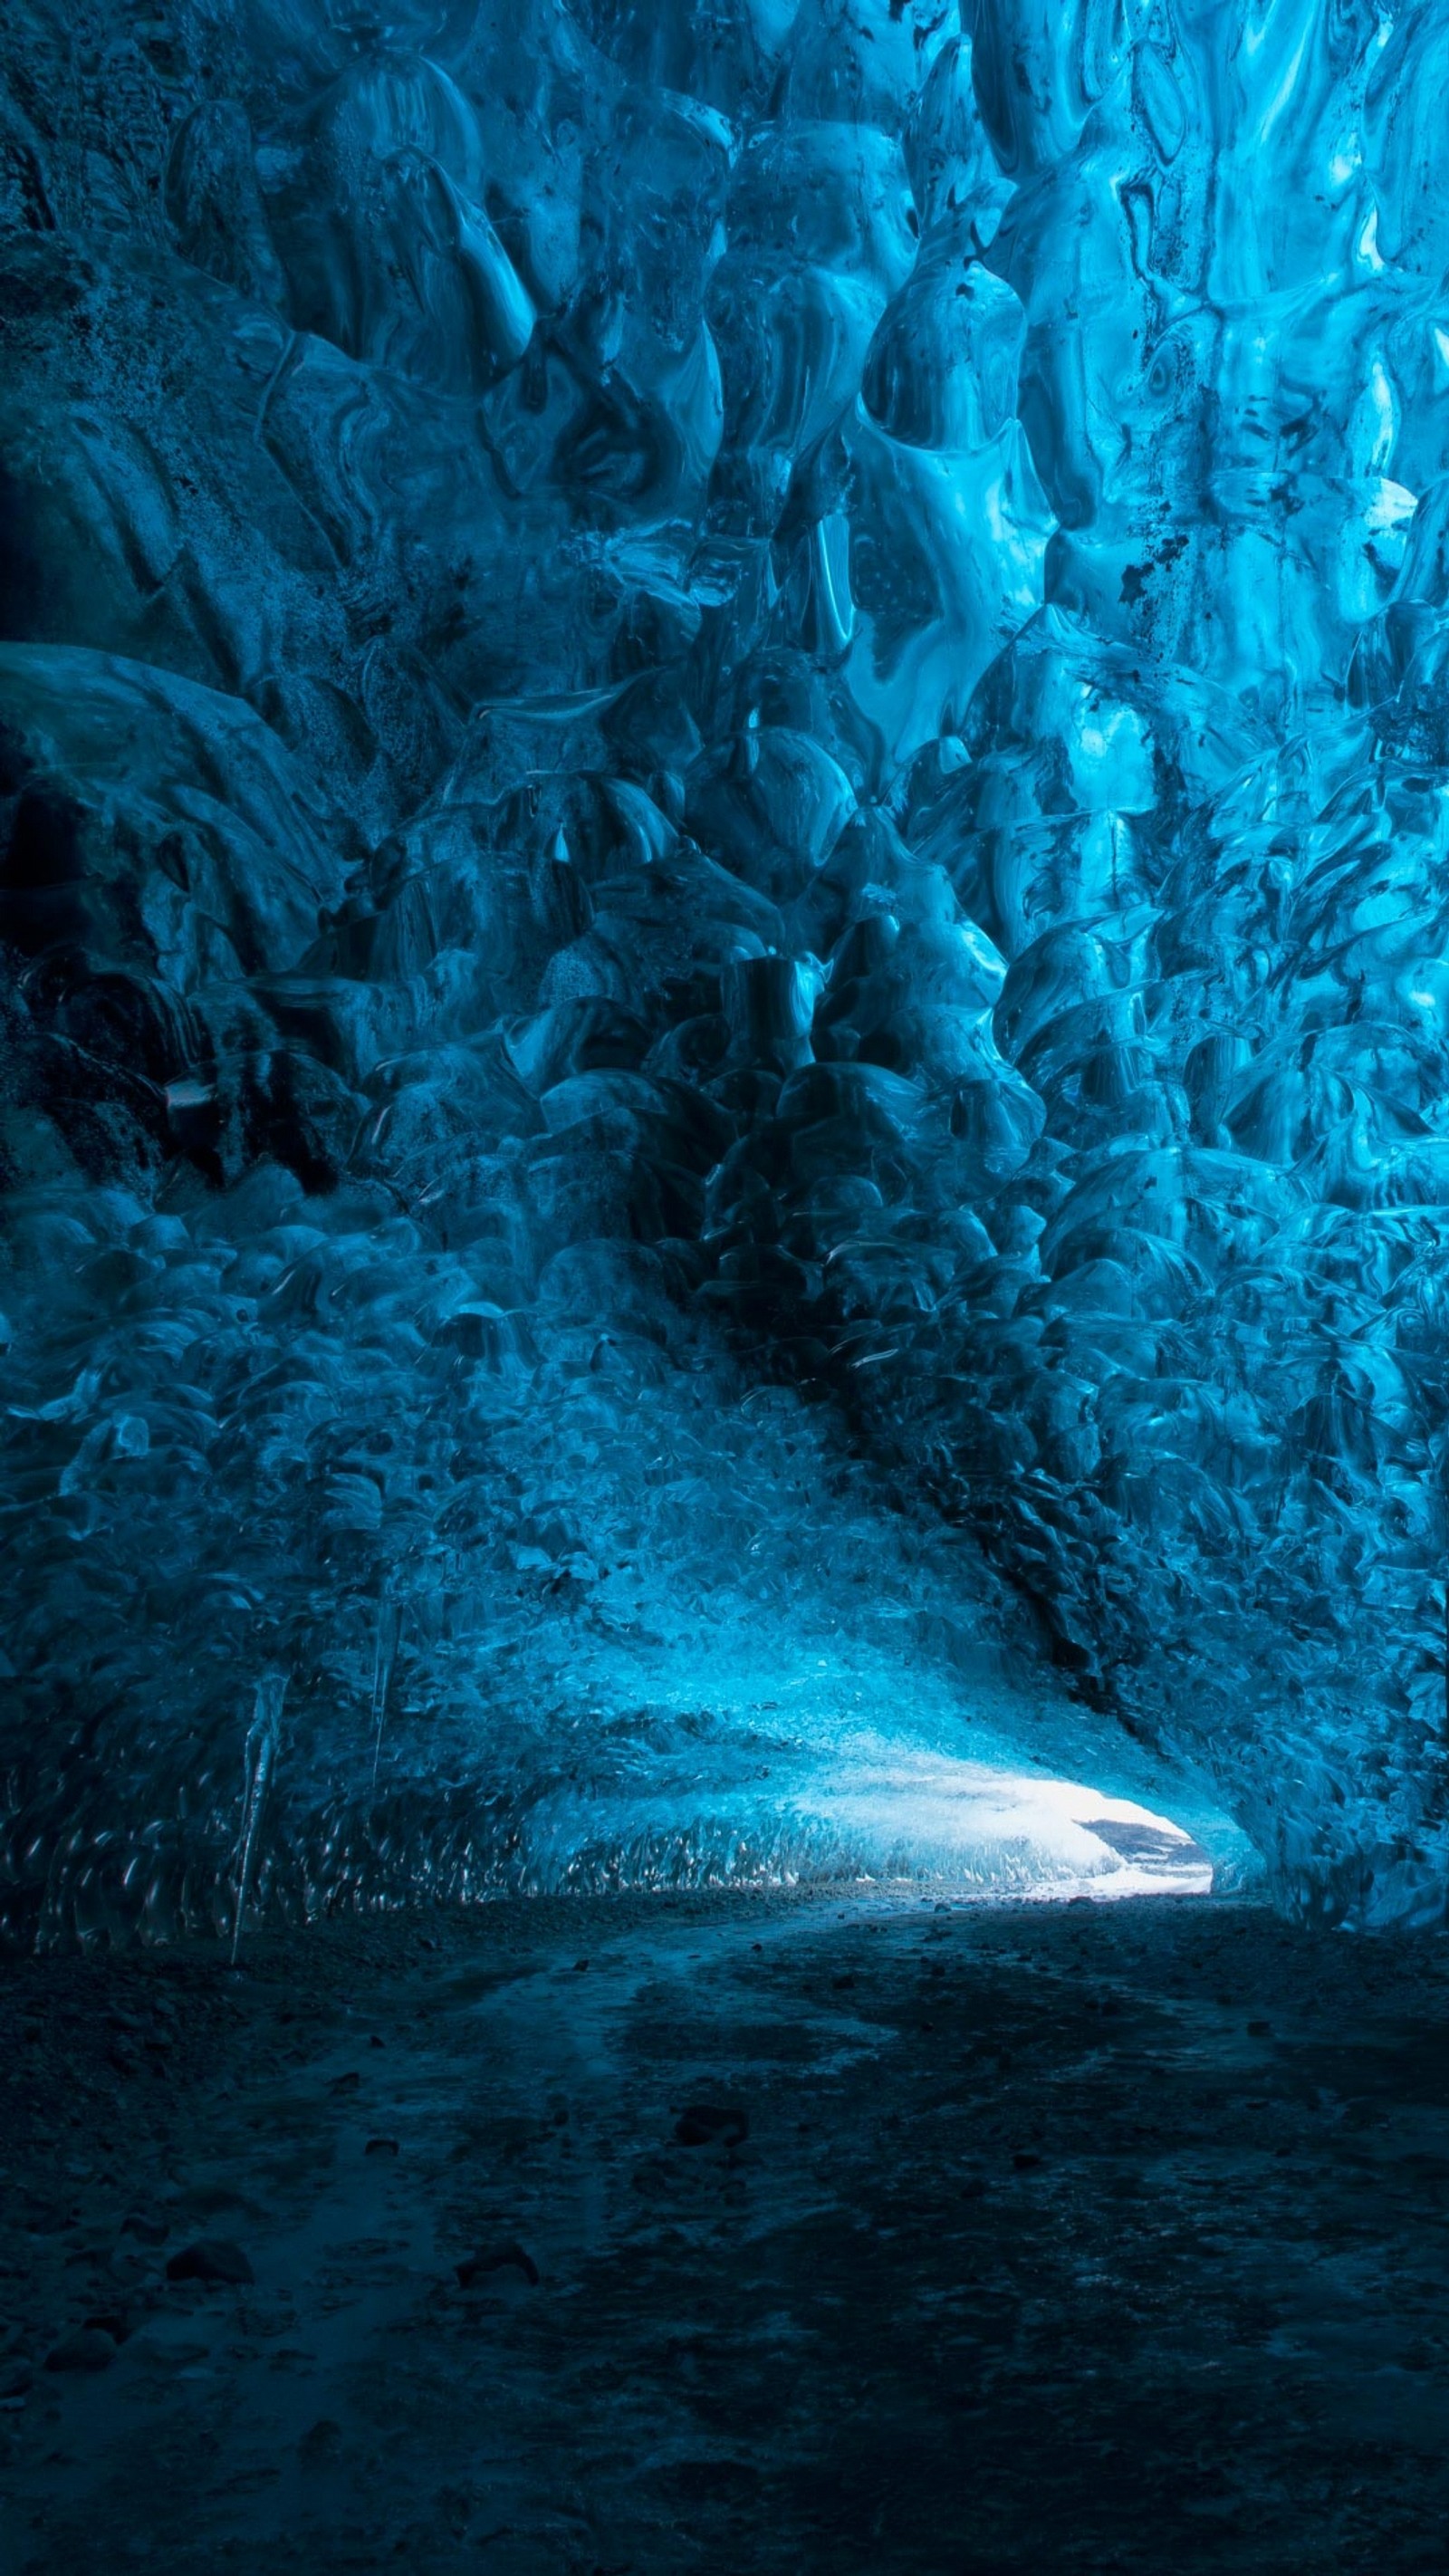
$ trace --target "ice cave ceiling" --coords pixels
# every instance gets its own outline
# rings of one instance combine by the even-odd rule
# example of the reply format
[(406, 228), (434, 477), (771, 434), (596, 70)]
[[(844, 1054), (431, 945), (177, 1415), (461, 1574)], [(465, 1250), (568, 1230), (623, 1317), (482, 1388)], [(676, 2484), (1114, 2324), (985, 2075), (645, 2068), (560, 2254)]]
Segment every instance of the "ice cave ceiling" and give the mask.
[(1039, 1621), (1100, 1742), (1156, 1742), (1247, 1828), (1284, 1900), (1349, 1920), (1442, 1915), (1449, 1840), (1443, 1501), (1449, 1243), (1449, 333), (1444, 8), (1353, 0), (489, 0), (9, 0), (0, 39), (0, 908), (5, 1211), (3, 1907), (13, 1931), (100, 1937), (230, 1920), (247, 1796), (267, 1806), (256, 1901), (798, 1864), (788, 1785), (802, 1747), (909, 1703), (923, 1744)]

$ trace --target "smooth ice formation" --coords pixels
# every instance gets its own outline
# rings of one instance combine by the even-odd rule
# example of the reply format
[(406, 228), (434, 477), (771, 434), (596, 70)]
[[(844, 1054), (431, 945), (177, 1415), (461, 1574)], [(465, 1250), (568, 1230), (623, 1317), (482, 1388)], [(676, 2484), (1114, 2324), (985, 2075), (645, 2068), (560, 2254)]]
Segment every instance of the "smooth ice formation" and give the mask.
[(1009, 1602), (1028, 1595), (1098, 1732), (1097, 1776), (1149, 1789), (1150, 1746), (1248, 1829), (1283, 1902), (1348, 1921), (1442, 1916), (1449, 1837), (1443, 1422), (1449, 1375), (1449, 972), (1443, 849), (1449, 826), (1449, 208), (1437, 140), (1449, 24), (1433, 7), (933, 0), (165, 0), (10, 0), (0, 150), (0, 866), (7, 1213), (5, 1908), (17, 1932), (111, 1938), (397, 1891), (862, 1863), (839, 1822), (892, 1728), (957, 1761), (967, 1715), (1080, 1768)]

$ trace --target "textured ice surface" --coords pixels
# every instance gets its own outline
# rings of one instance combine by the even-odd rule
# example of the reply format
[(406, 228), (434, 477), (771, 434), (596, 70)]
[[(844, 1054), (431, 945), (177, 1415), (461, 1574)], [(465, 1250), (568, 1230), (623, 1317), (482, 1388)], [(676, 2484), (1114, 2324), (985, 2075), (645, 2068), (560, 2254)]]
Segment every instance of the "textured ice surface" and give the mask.
[(1247, 1826), (1286, 1901), (1346, 1918), (1440, 1915), (1449, 1824), (1442, 1504), (1449, 1164), (1445, 859), (1449, 738), (1449, 215), (1437, 126), (1449, 37), (1434, 7), (902, 0), (405, 0), (375, 13), (316, 0), (10, 0), (0, 150), (0, 936), (5, 941), (7, 1855), (12, 1919), (58, 1933), (233, 1920), (248, 1838), (256, 1904), (441, 1886), (800, 1865), (831, 1843), (879, 1730), (961, 1761), (965, 1709), (1019, 1748), (1036, 1703), (989, 1705), (1012, 1620), (963, 1535), (1039, 1605), (1125, 1791), (1153, 1742)]

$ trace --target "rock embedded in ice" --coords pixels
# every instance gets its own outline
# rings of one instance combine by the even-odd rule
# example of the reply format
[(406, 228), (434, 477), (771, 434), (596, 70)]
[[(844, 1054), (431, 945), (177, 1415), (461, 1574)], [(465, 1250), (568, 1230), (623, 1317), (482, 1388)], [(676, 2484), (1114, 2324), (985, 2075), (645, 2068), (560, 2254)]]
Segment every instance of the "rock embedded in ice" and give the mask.
[(181, 2249), (167, 2260), (166, 2277), (176, 2283), (194, 2282), (209, 2286), (244, 2286), (252, 2283), (255, 2277), (248, 2257), (240, 2247), (228, 2239), (200, 2239)]
[(114, 2358), (117, 2348), (116, 2338), (99, 2326), (84, 2326), (63, 2337), (46, 2355), (44, 2367), (49, 2373), (94, 2373), (107, 2367)]

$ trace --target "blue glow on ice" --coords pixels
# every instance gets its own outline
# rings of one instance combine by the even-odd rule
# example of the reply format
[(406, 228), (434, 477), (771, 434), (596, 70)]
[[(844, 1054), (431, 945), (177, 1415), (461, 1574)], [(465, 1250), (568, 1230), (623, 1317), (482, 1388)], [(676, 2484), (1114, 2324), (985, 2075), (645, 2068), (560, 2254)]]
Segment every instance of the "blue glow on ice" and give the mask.
[[(578, 1804), (614, 1818), (589, 1868), (747, 1870), (780, 1862), (750, 1769), (816, 1633), (841, 1670), (778, 1757), (812, 1772), (811, 1831), (858, 1830), (882, 1778), (919, 1859), (974, 1799), (928, 1766), (973, 1761), (1096, 1778), (1258, 1849), (1280, 1901), (1332, 1921), (1440, 1920), (1449, 1858), (1444, 1469), (1449, 1372), (1449, 659), (1444, 12), (1277, 0), (1253, 11), (1155, 0), (509, 0), (242, 0), (116, 16), (106, 77), (77, 121), (62, 0), (24, 0), (0, 37), (15, 97), (0, 167), (0, 907), (7, 1365), (3, 1914), (21, 1936), (111, 1938), (232, 1922), (244, 1830), (255, 1853), (248, 1906), (302, 1909), (567, 1873)], [(257, 1684), (286, 1673), (283, 1734), (244, 1829)], [(862, 1723), (893, 1745), (851, 1770)]]

